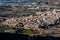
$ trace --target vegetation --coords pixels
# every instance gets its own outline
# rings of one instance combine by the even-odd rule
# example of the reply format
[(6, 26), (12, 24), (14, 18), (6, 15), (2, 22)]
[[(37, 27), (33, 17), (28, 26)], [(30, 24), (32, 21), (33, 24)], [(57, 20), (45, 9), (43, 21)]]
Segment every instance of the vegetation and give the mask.
[(16, 33), (16, 30), (12, 29), (11, 28), (9, 33)]
[(42, 9), (39, 11), (43, 12), (47, 11), (47, 9)]
[(19, 17), (21, 15), (13, 14), (2, 14), (4, 15), (0, 15), (0, 17)]
[(7, 19), (3, 18), (0, 18), (0, 23), (5, 21)]
[(15, 26), (19, 27), (23, 27), (24, 26), (23, 23), (19, 23)]
[(6, 25), (2, 25), (1, 27), (0, 25), (0, 32), (5, 32), (3, 31), (8, 28), (7, 27)]
[(7, 6), (4, 5), (0, 6), (0, 8), (13, 8), (11, 6)]
[(28, 34), (29, 35), (34, 34), (38, 34), (38, 31), (37, 30), (29, 29), (25, 29), (23, 30), (19, 33), (24, 34)]
[(13, 27), (9, 28), (9, 26), (5, 25), (1, 25), (0, 28), (0, 32), (3, 32), (8, 29), (11, 31), (8, 33), (16, 33), (16, 29), (11, 28)]

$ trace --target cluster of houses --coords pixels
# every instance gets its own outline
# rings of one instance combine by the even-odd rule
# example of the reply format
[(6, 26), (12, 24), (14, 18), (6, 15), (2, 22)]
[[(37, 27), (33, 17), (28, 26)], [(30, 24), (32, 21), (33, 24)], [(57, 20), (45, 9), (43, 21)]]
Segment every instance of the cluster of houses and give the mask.
[(37, 15), (33, 16), (33, 15), (28, 16), (24, 17), (26, 16), (20, 17), (7, 18), (6, 21), (2, 22), (2, 24), (14, 27), (17, 25), (15, 24), (22, 23), (23, 23), (25, 29), (38, 28), (39, 28), (41, 24), (42, 26), (46, 24), (49, 25), (50, 24), (54, 24), (56, 20), (60, 18), (60, 10), (59, 9), (55, 9), (52, 11), (40, 12), (41, 11), (34, 13)]

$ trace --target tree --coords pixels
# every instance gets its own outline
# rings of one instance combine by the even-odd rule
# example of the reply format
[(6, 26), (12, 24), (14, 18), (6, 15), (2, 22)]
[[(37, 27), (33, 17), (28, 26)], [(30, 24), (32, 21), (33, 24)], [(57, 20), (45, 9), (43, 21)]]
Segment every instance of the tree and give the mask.
[(23, 27), (24, 26), (23, 23), (19, 23), (15, 26), (19, 27)]

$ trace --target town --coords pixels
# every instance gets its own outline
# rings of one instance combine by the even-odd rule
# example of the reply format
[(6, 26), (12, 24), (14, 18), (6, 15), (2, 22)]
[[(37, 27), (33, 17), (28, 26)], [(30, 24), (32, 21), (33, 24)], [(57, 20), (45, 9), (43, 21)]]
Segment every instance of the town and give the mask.
[[(46, 35), (55, 34), (59, 34), (60, 32), (59, 27), (60, 29), (59, 25), (60, 27), (60, 4), (59, 6), (60, 2), (58, 1), (51, 4), (48, 0), (48, 2), (41, 2), (43, 3), (39, 2), (34, 2), (30, 3), (32, 2), (26, 3), (14, 3), (4, 4), (0, 4), (0, 29), (1, 31), (0, 32), (13, 33), (19, 33), (26, 34), (35, 35), (33, 34), (40, 35)], [(32, 29), (32, 33), (31, 31)], [(21, 33), (21, 31), (22, 31), (22, 32)], [(29, 33), (29, 31), (30, 31), (30, 32)]]

